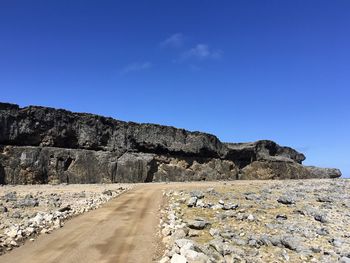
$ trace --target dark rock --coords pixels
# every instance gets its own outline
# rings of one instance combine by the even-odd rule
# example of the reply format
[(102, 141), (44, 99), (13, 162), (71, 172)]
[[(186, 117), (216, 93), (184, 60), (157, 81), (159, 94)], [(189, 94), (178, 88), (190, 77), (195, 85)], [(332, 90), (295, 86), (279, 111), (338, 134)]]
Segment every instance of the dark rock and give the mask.
[(154, 181), (185, 181), (246, 179), (286, 179), (328, 177), (339, 177), (341, 172), (335, 169), (307, 168), (301, 165), (306, 156), (291, 148), (280, 146), (274, 142), (265, 140), (252, 143), (233, 144), (220, 142), (214, 135), (198, 132), (192, 132), (172, 127), (152, 124), (139, 124), (131, 122), (125, 122), (91, 114), (70, 112), (65, 110), (32, 106), (21, 108), (17, 105), (5, 103), (0, 103), (0, 184), (73, 183), (149, 182)]
[(287, 220), (288, 218), (286, 215), (282, 214), (278, 214), (276, 217), (277, 220)]
[(232, 245), (228, 244), (216, 239), (213, 240), (208, 244), (212, 247), (219, 253), (223, 256), (231, 254), (235, 251), (235, 249)]
[(191, 197), (188, 202), (187, 205), (189, 207), (195, 207), (197, 202), (197, 197)]
[(340, 239), (336, 238), (332, 238), (329, 242), (331, 244), (336, 247), (341, 247), (343, 243), (344, 242)]
[(265, 234), (263, 234), (260, 238), (260, 240), (259, 240), (261, 244), (267, 246), (272, 245), (272, 243), (270, 239), (270, 237)]
[(245, 194), (245, 199), (247, 200), (256, 201), (254, 200), (259, 200), (260, 198), (260, 197), (253, 193), (249, 193)]
[(112, 196), (112, 194), (113, 194), (111, 190), (104, 190), (102, 193), (102, 194), (110, 196)]
[(16, 211), (12, 214), (12, 218), (18, 218), (16, 219), (22, 218), (22, 216), (20, 212), (19, 211)]
[(6, 193), (3, 198), (5, 201), (5, 202), (16, 201), (17, 201), (17, 193), (15, 192), (8, 192), (10, 193)]
[(59, 196), (56, 195), (58, 194), (51, 194), (51, 196), (48, 201), (49, 204), (55, 207), (60, 207), (62, 203)]
[(329, 235), (329, 231), (325, 228), (321, 228), (319, 229), (315, 232), (319, 235), (324, 236)]
[(311, 247), (311, 251), (314, 253), (320, 253), (321, 251), (322, 250), (318, 247)]
[(235, 235), (233, 231), (231, 230), (225, 230), (221, 232), (220, 235), (222, 237), (226, 239), (230, 239)]
[(238, 208), (239, 206), (239, 204), (234, 204), (230, 203), (228, 204), (224, 204), (222, 208), (224, 210), (234, 210)]
[(301, 244), (298, 238), (290, 236), (289, 236), (281, 239), (281, 244), (287, 248), (294, 251), (301, 251)]
[(282, 147), (272, 141), (266, 140), (260, 140), (260, 141), (249, 143), (226, 143), (228, 150), (226, 157), (228, 159), (235, 160), (240, 167), (244, 167), (254, 161), (265, 160), (278, 160), (296, 162), (301, 164), (305, 159), (304, 155), (289, 147)]
[(17, 202), (17, 206), (22, 207), (35, 207), (39, 205), (39, 201), (35, 198), (32, 198), (34, 197), (30, 195), (26, 195), (25, 198)]
[(280, 197), (277, 200), (277, 202), (287, 205), (295, 204), (296, 203), (295, 199), (291, 196), (284, 195)]
[(190, 194), (191, 197), (196, 197), (198, 199), (204, 198), (204, 193), (202, 191), (194, 190), (196, 191), (191, 191)]
[(241, 170), (240, 179), (261, 179), (265, 180), (270, 179), (301, 179), (316, 178), (316, 176), (303, 166), (299, 164), (294, 162), (274, 161), (255, 161), (245, 167)]
[(327, 223), (328, 221), (327, 217), (326, 216), (326, 215), (319, 213), (318, 213), (314, 215), (314, 219), (317, 221), (321, 222), (322, 223)]
[(318, 202), (326, 202), (330, 203), (334, 201), (333, 200), (331, 197), (327, 196), (319, 196), (317, 199)]
[(131, 122), (124, 122), (91, 114), (81, 113), (75, 113), (65, 110), (34, 106), (20, 108), (16, 105), (11, 106), (5, 106), (2, 103), (0, 114), (0, 144), (35, 146), (46, 146), (65, 148), (111, 151), (121, 153), (127, 151), (135, 151), (153, 153), (161, 153), (184, 154), (198, 155), (208, 157), (218, 157), (223, 155), (227, 148), (213, 135), (197, 132), (191, 132), (181, 129), (177, 129), (173, 127), (150, 124), (139, 124)]
[(210, 224), (208, 221), (201, 219), (197, 219), (195, 220), (190, 220), (187, 222), (187, 226), (192, 229), (200, 230), (205, 228), (211, 225)]
[(8, 208), (4, 206), (0, 206), (0, 213), (4, 213), (8, 212)]
[(58, 210), (59, 212), (63, 212), (71, 210), (71, 209), (70, 205), (68, 205), (59, 209)]
[(278, 236), (273, 236), (269, 238), (269, 240), (273, 246), (278, 246), (282, 245), (282, 238)]
[(311, 172), (315, 177), (316, 178), (337, 178), (341, 176), (342, 174), (340, 170), (339, 169), (331, 168), (323, 168), (312, 166), (305, 166), (305, 168)]

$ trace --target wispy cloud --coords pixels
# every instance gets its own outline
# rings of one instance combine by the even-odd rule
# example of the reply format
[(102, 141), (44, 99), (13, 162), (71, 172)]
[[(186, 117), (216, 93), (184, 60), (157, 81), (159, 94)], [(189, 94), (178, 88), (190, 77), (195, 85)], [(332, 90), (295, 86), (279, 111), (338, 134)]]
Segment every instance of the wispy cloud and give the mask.
[(213, 59), (218, 59), (222, 57), (222, 53), (224, 53), (220, 50), (215, 50), (210, 48), (209, 45), (205, 44), (197, 44), (196, 46), (184, 52), (180, 57), (180, 61), (182, 61), (193, 58), (196, 59), (200, 60)]
[(124, 75), (132, 72), (141, 71), (149, 69), (153, 66), (151, 62), (145, 61), (147, 62), (137, 62), (131, 63), (127, 65), (123, 68), (120, 71), (121, 74)]
[(163, 47), (179, 48), (183, 46), (185, 40), (185, 36), (181, 33), (177, 33), (172, 35), (160, 43), (160, 46)]

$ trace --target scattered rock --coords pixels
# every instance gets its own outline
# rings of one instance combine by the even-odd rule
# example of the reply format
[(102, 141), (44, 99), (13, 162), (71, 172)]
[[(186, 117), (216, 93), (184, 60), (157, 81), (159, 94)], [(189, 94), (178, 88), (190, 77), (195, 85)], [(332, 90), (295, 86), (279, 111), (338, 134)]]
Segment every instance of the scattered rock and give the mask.
[(71, 206), (69, 205), (66, 206), (59, 209), (57, 210), (60, 212), (65, 212), (71, 210)]
[(280, 204), (281, 203), (287, 205), (295, 204), (296, 202), (294, 198), (293, 197), (284, 195), (284, 196), (279, 197), (277, 200)]
[(290, 236), (289, 236), (281, 239), (281, 244), (285, 246), (287, 248), (291, 250), (299, 252), (301, 250), (301, 246), (300, 241), (298, 238)]
[(327, 217), (325, 216), (327, 215), (321, 214), (315, 214), (314, 217), (315, 220), (320, 222), (323, 223), (327, 223), (328, 221)]
[(324, 236), (329, 235), (329, 231), (325, 228), (320, 228), (315, 232), (319, 235)]
[(3, 198), (5, 201), (6, 202), (13, 202), (17, 201), (17, 193), (15, 192), (8, 192), (10, 193), (6, 193)]
[(251, 214), (250, 213), (247, 217), (247, 220), (250, 221), (254, 221), (255, 219), (255, 217)]
[(105, 195), (112, 196), (113, 194), (114, 193), (110, 190), (106, 190), (101, 193)]
[(209, 226), (211, 224), (207, 221), (202, 219), (198, 219), (194, 220), (189, 220), (187, 224), (188, 227), (192, 229), (195, 229), (200, 230), (205, 228)]
[(188, 207), (195, 207), (197, 202), (197, 197), (194, 196), (190, 198), (187, 204)]
[(330, 203), (334, 201), (333, 200), (330, 196), (319, 196), (317, 199), (318, 202), (326, 202)]
[(288, 219), (287, 215), (283, 214), (278, 214), (276, 217), (276, 219), (281, 220), (287, 220)]
[(8, 211), (7, 207), (3, 206), (0, 206), (0, 213), (4, 213), (8, 212)]

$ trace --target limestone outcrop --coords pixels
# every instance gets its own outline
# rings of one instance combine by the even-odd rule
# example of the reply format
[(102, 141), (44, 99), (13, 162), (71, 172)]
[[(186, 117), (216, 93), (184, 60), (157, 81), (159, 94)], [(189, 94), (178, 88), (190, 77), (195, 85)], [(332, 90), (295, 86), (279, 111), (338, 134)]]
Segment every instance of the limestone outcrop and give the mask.
[(17, 105), (5, 103), (0, 103), (0, 184), (68, 183), (134, 182), (248, 179), (324, 178), (333, 178), (341, 176), (341, 172), (336, 169), (326, 169), (314, 167), (306, 167), (301, 164), (305, 156), (292, 148), (280, 146), (272, 141), (264, 140), (251, 143), (223, 143), (214, 135), (198, 132), (192, 132), (167, 126), (119, 121), (114, 119), (91, 114), (70, 112), (65, 110), (33, 106), (21, 108)]

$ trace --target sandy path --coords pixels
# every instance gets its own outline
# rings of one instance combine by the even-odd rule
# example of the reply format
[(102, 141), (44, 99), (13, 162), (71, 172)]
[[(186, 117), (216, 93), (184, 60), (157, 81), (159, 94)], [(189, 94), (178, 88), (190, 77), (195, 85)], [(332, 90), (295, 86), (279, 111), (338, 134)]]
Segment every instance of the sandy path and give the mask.
[(29, 263), (34, 262), (63, 262), (67, 263), (72, 262), (82, 262), (86, 263), (91, 262), (152, 262), (152, 255), (154, 251), (155, 236), (159, 222), (159, 207), (162, 201), (162, 189), (169, 186), (162, 184), (154, 184), (150, 185), (140, 185), (117, 198), (109, 202), (100, 208), (77, 217), (67, 222), (63, 228), (56, 231), (49, 235), (42, 235), (33, 242), (28, 242), (23, 246), (5, 255), (0, 257), (0, 262), (14, 262), (18, 263), (23, 262)]

